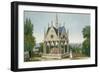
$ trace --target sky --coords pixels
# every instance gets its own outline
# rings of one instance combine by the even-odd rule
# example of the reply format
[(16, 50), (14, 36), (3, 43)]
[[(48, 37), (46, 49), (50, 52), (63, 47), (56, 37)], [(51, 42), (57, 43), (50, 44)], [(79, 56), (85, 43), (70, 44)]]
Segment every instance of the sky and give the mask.
[(90, 14), (86, 14), (80, 13), (82, 14), (78, 13), (63, 13), (55, 12), (57, 13), (53, 12), (42, 12), (28, 11), (24, 11), (24, 20), (25, 22), (26, 18), (29, 18), (34, 26), (33, 29), (34, 29), (33, 34), (34, 35), (36, 39), (36, 43), (38, 43), (43, 42), (44, 36), (44, 30), (47, 30), (48, 26), (51, 26), (51, 22), (53, 21), (53, 25), (55, 26), (56, 14), (58, 15), (58, 20), (59, 26), (65, 26), (67, 32), (68, 29), (69, 31), (69, 43), (82, 43), (84, 39), (82, 33), (83, 28), (86, 26), (90, 25)]

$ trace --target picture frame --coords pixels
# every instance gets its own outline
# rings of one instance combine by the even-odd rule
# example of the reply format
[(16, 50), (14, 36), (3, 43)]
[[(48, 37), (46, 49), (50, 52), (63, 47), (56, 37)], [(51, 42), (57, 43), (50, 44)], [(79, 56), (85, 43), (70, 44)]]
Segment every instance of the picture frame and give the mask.
[[(15, 2), (11, 2), (11, 71), (30, 71), (41, 70), (60, 69), (74, 68), (89, 67), (96, 67), (97, 65), (97, 21), (97, 6), (93, 6), (77, 5), (61, 4), (45, 3), (27, 2), (23, 2), (13, 1)], [(44, 40), (42, 43), (44, 47), (42, 48), (42, 52), (41, 49), (41, 44), (39, 48), (40, 49), (36, 49), (37, 42), (41, 42), (41, 39)], [(82, 27), (86, 25), (86, 26), (90, 26), (85, 30), (89, 30), (84, 33), (85, 28)], [(71, 44), (74, 42), (81, 42), (81, 45), (80, 44)], [(61, 51), (57, 50), (60, 48), (58, 47), (63, 47)], [(86, 44), (89, 48), (85, 49), (87, 47), (83, 45)], [(55, 39), (58, 37), (55, 35), (55, 31), (59, 38)], [(35, 49), (33, 52), (33, 46), (35, 45)], [(63, 43), (67, 43), (67, 47), (66, 44), (64, 44), (62, 45), (62, 41), (63, 41)], [(55, 19), (55, 22), (54, 22), (50, 20)], [(63, 25), (59, 23), (62, 22), (64, 21)], [(63, 26), (65, 26), (65, 28), (59, 28)], [(58, 39), (61, 38), (59, 39), (63, 39), (60, 42)], [(47, 51), (47, 47), (50, 46), (50, 47)], [(57, 45), (58, 42), (58, 46), (53, 47), (55, 46), (53, 45)], [(32, 48), (32, 50), (31, 52), (29, 48)], [(51, 21), (49, 24), (48, 25), (48, 21)], [(88, 40), (90, 40), (88, 42), (84, 42)], [(67, 32), (64, 30), (68, 29)], [(68, 52), (66, 52), (66, 47), (67, 49)], [(48, 38), (47, 35), (47, 31), (48, 33)], [(83, 33), (83, 38), (82, 35), (82, 31)], [(79, 35), (81, 32), (81, 36)], [(85, 43), (89, 43), (88, 45)], [(75, 49), (73, 49), (73, 45)], [(81, 51), (79, 48), (81, 47)], [(79, 50), (75, 50), (78, 48)], [(58, 40), (56, 42), (55, 41), (55, 40)], [(67, 25), (68, 27), (68, 28), (66, 27)], [(39, 33), (38, 34), (38, 35), (35, 34)], [(30, 27), (29, 29), (27, 28)], [(47, 27), (46, 29), (44, 28)], [(30, 32), (27, 31), (29, 30)], [(86, 36), (88, 35), (89, 37)], [(34, 43), (35, 41), (35, 44), (33, 44)], [(82, 22), (82, 26), (81, 24)], [(60, 31), (61, 29), (61, 33)]]

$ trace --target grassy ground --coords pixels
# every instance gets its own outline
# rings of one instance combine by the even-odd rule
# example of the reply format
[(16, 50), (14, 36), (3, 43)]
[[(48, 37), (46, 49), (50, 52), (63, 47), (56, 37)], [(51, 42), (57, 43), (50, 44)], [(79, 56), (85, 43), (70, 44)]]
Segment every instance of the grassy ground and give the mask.
[[(37, 54), (33, 54), (32, 58), (24, 62), (38, 61), (42, 61), (55, 60), (60, 60), (58, 59), (53, 59), (45, 58), (40, 55)], [(77, 60), (85, 59), (90, 58), (82, 54), (77, 54), (73, 53), (73, 57), (71, 58), (67, 57), (60, 59), (63, 60), (64, 59)]]

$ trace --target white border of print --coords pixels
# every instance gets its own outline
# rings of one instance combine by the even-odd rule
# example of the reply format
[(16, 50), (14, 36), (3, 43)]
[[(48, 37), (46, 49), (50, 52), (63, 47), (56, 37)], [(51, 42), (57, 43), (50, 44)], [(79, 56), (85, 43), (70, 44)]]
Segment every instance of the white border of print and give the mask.
[[(95, 22), (95, 10), (90, 9), (86, 9), (70, 8), (64, 8), (58, 7), (60, 8), (56, 7), (52, 7), (36, 6), (19, 5), (18, 8), (19, 9), (18, 12), (18, 18), (19, 16), (18, 21), (18, 25), (21, 25), (19, 26), (18, 27), (18, 46), (19, 44), (18, 49), (18, 68), (29, 68), (44, 67), (59, 66), (63, 66), (67, 65), (65, 66), (80, 65), (91, 64), (95, 64), (95, 24), (94, 26)], [(45, 61), (31, 62), (24, 62), (24, 21), (23, 23), (24, 19), (24, 10), (35, 11), (42, 11), (57, 12), (62, 12), (77, 13), (89, 13), (91, 16), (91, 21), (90, 19), (91, 25), (91, 57), (87, 59), (81, 60), (63, 60), (51, 61), (47, 61), (43, 62)]]

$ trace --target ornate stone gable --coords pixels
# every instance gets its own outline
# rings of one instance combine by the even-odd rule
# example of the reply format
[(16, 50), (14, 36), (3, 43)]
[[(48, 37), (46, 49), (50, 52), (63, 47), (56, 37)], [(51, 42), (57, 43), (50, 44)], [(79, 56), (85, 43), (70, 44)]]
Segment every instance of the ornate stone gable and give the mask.
[(64, 56), (69, 56), (69, 45), (68, 32), (66, 32), (66, 30), (65, 26), (60, 26), (58, 22), (58, 17), (56, 14), (56, 21), (54, 22), (56, 22), (53, 26), (53, 22), (51, 22), (51, 26), (48, 26), (47, 30), (44, 32), (44, 46), (43, 53), (43, 57), (48, 58), (48, 55), (50, 59), (50, 57), (53, 58), (59, 58), (60, 59)]
[(48, 41), (53, 41), (58, 40), (57, 31), (58, 30), (54, 27), (49, 27), (46, 34), (45, 40)]

